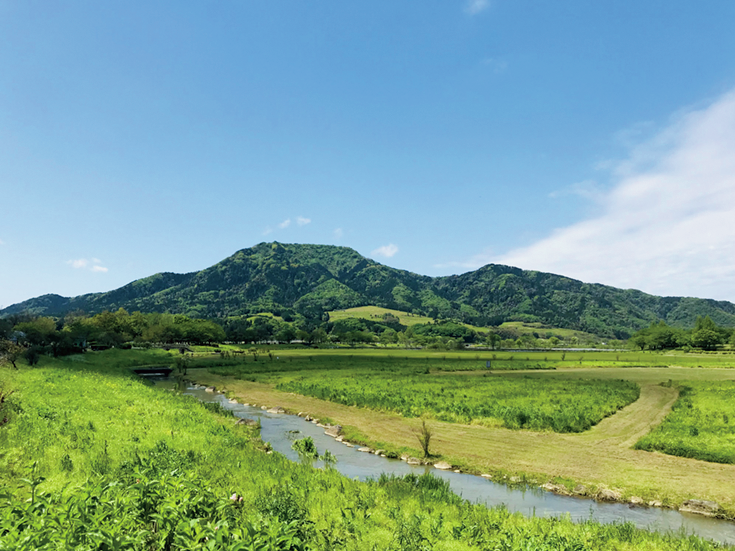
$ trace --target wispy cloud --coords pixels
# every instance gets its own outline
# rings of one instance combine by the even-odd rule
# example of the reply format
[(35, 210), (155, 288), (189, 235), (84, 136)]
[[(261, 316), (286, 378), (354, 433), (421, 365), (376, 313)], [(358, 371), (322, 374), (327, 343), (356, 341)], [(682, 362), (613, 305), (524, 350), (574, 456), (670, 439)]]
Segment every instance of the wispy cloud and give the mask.
[(376, 256), (380, 256), (388, 258), (392, 257), (399, 251), (398, 247), (394, 244), (390, 243), (390, 244), (379, 247), (372, 251), (372, 255)]
[(599, 200), (604, 210), (600, 215), (557, 230), (537, 243), (510, 252), (495, 260), (505, 264), (562, 274), (590, 282), (599, 282), (625, 288), (636, 288), (656, 294), (696, 296), (735, 300), (735, 223), (735, 107), (735, 91), (731, 91), (704, 108), (679, 114), (668, 127), (652, 138), (634, 147), (627, 158), (610, 166), (614, 184), (608, 192), (600, 192)]
[(87, 258), (76, 259), (67, 261), (66, 263), (75, 269), (87, 269), (93, 272), (100, 273), (104, 273), (108, 272), (108, 268), (101, 265), (102, 261), (97, 258), (85, 259)]
[[(311, 219), (303, 216), (299, 216), (295, 218), (295, 222), (297, 226), (302, 227), (311, 223), (312, 221)], [(292, 218), (287, 219), (275, 225), (277, 229), (284, 230), (288, 228), (292, 225)], [(262, 235), (266, 236), (274, 232), (274, 227), (268, 226), (263, 230)]]
[(501, 73), (507, 69), (508, 65), (506, 60), (495, 58), (486, 58), (481, 61), (482, 65), (489, 67), (493, 72), (497, 74)]
[(606, 195), (602, 187), (594, 180), (587, 180), (570, 185), (563, 189), (554, 191), (549, 194), (549, 197), (554, 199), (572, 195), (576, 195), (586, 199), (598, 202), (604, 202)]
[(0, 241), (0, 246), (5, 244), (3, 240), (1, 238)]
[(344, 233), (342, 228), (336, 228), (333, 232), (334, 238), (338, 240), (342, 238)]
[(488, 8), (490, 4), (489, 0), (469, 0), (465, 5), (465, 12), (471, 15), (475, 15), (480, 13)]

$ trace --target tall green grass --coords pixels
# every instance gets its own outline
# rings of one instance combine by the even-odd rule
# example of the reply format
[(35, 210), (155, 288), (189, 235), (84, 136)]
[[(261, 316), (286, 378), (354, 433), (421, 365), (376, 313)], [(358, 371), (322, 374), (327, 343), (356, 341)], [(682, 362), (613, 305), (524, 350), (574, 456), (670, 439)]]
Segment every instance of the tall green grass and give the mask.
[(582, 432), (638, 398), (640, 389), (634, 382), (619, 380), (566, 380), (523, 378), (414, 375), (388, 375), (380, 373), (361, 372), (334, 376), (302, 376), (278, 385), (279, 390), (298, 393), (338, 403), (398, 412), (407, 417), (414, 417), (429, 414), (440, 420), (466, 422), (485, 419), (498, 419), (505, 427), (562, 432)]
[(701, 382), (691, 381), (681, 387), (679, 398), (665, 420), (637, 443), (635, 448), (721, 463), (735, 463), (735, 381)]

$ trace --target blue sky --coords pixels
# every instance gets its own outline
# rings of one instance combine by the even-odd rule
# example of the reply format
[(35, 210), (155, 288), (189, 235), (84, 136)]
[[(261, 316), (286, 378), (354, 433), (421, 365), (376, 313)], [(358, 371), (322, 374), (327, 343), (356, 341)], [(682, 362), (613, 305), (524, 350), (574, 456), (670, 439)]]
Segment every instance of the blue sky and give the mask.
[(160, 271), (184, 272), (202, 269), (243, 248), (265, 241), (343, 244), (388, 265), (430, 275), (461, 273), (495, 261), (663, 295), (686, 295), (735, 300), (735, 10), (735, 2), (623, 1), (616, 2), (503, 0), (310, 3), (301, 1), (45, 2), (0, 0), (0, 306), (47, 293), (72, 295), (112, 289)]

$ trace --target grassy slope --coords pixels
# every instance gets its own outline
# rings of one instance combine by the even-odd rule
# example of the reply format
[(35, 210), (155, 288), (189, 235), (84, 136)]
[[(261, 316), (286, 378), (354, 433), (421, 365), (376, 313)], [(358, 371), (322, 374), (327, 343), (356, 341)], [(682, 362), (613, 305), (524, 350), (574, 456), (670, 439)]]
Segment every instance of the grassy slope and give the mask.
[[(627, 496), (636, 495), (648, 500), (661, 500), (673, 505), (690, 498), (713, 499), (735, 513), (735, 466), (718, 464), (631, 449), (632, 445), (663, 420), (677, 398), (677, 388), (660, 386), (662, 382), (705, 381), (735, 381), (735, 371), (727, 369), (653, 368), (593, 368), (577, 367), (547, 371), (497, 373), (503, 377), (566, 378), (607, 378), (632, 380), (641, 386), (641, 398), (584, 434), (554, 434), (450, 423), (433, 422), (435, 435), (432, 447), (434, 451), (470, 471), (520, 473), (542, 482), (554, 477), (594, 487), (605, 486), (623, 489)], [(354, 428), (364, 441), (380, 447), (417, 449), (415, 432), (417, 421), (396, 415), (336, 404), (276, 390), (273, 385), (237, 380), (201, 371), (193, 376), (199, 381), (229, 389), (247, 401), (270, 405), (278, 404), (294, 411), (305, 411)], [(652, 364), (732, 365), (734, 359), (715, 356), (671, 356), (640, 354)], [(482, 371), (468, 371), (468, 377), (481, 375)], [(278, 382), (279, 374), (273, 374), (270, 383)], [(615, 353), (600, 353), (598, 357), (607, 358)], [(315, 366), (319, 364), (319, 355), (312, 355)], [(305, 353), (282, 351), (297, 357)], [(619, 354), (621, 362), (632, 358)], [(376, 359), (382, 356), (370, 351)], [(472, 364), (476, 361), (471, 358), (466, 363)]]
[[(407, 326), (432, 323), (433, 319), (425, 316), (409, 314), (407, 312), (374, 306), (364, 306), (328, 312), (330, 321), (353, 318), (358, 318), (373, 321), (380, 321), (385, 314), (390, 314), (398, 318), (401, 324)], [(530, 334), (536, 332), (543, 337), (548, 330), (560, 337), (567, 339), (576, 337), (583, 342), (600, 340), (596, 336), (586, 333), (569, 329), (549, 327), (540, 323), (506, 322), (499, 327), (514, 329), (521, 335)], [(491, 328), (475, 326), (470, 324), (461, 324), (479, 332), (487, 332)]]
[(375, 321), (380, 321), (386, 313), (397, 317), (402, 325), (409, 326), (419, 324), (431, 323), (433, 319), (428, 317), (419, 315), (410, 315), (406, 312), (375, 306), (364, 306), (340, 310), (336, 310), (328, 312), (330, 321), (335, 321), (343, 319), (357, 318)]
[[(45, 367), (0, 372), (0, 387), (13, 390), (16, 409), (7, 425), (0, 430), (2, 457), (1, 482), (15, 497), (0, 503), (0, 548), (31, 549), (73, 547), (84, 540), (83, 548), (150, 549), (173, 543), (172, 549), (234, 549), (231, 541), (215, 544), (244, 526), (259, 526), (258, 538), (269, 532), (293, 536), (295, 525), (314, 549), (419, 549), (456, 550), (486, 548), (553, 550), (708, 549), (716, 547), (689, 539), (668, 538), (635, 530), (629, 525), (601, 526), (590, 522), (577, 526), (566, 520), (529, 518), (457, 502), (438, 482), (415, 480), (368, 484), (351, 481), (335, 473), (319, 471), (262, 453), (246, 428), (234, 428), (232, 419), (215, 415), (193, 400), (152, 388), (116, 369), (93, 369), (105, 364), (106, 354), (97, 354), (84, 361), (53, 362), (44, 358)], [(35, 475), (48, 477), (38, 488), (35, 507), (22, 500), (30, 494), (18, 481), (32, 461), (39, 461)], [(124, 466), (142, 456), (143, 464), (132, 474)], [(63, 454), (73, 452), (71, 471), (63, 469)], [(243, 505), (235, 506), (228, 498), (233, 491), (244, 497)], [(109, 356), (119, 367), (123, 360), (117, 351)], [(171, 471), (146, 471), (158, 465)], [(146, 354), (137, 354), (136, 363)]]

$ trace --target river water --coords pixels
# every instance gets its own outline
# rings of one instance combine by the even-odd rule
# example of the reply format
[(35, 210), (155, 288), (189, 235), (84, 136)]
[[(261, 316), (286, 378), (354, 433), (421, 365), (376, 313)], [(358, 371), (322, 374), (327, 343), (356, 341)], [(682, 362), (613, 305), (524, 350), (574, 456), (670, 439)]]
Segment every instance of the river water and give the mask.
[[(272, 414), (258, 408), (230, 402), (222, 394), (206, 392), (203, 387), (189, 386), (182, 392), (203, 401), (219, 403), (237, 417), (261, 420), (261, 439), (269, 443), (274, 450), (294, 461), (299, 461), (298, 454), (290, 448), (295, 438), (312, 437), (320, 454), (328, 449), (337, 458), (336, 469), (347, 477), (360, 480), (377, 479), (382, 472), (402, 476), (409, 473), (421, 474), (430, 471), (436, 476), (448, 480), (452, 491), (473, 503), (484, 503), (489, 507), (504, 505), (511, 511), (538, 517), (567, 516), (576, 521), (592, 519), (602, 523), (631, 522), (637, 527), (654, 531), (696, 535), (724, 543), (735, 545), (735, 523), (667, 509), (642, 507), (616, 503), (599, 503), (589, 499), (560, 496), (537, 488), (525, 489), (512, 488), (477, 476), (435, 469), (430, 466), (412, 466), (400, 460), (384, 458), (370, 453), (360, 452), (326, 435), (324, 429), (295, 415)], [(171, 388), (173, 380), (155, 380), (156, 385)], [(320, 461), (315, 466), (322, 466)]]

